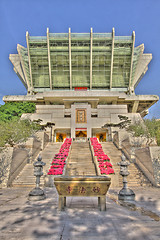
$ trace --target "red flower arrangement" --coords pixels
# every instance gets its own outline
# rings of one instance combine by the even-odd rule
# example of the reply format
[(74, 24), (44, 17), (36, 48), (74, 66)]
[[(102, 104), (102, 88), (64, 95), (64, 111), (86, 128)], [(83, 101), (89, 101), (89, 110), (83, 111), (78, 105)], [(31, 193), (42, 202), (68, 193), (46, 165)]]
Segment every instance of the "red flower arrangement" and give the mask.
[(63, 174), (63, 170), (66, 163), (66, 160), (68, 156), (70, 147), (72, 142), (72, 139), (70, 138), (66, 138), (60, 149), (58, 154), (55, 154), (54, 158), (52, 162), (52, 164), (49, 170), (48, 175), (61, 175)]
[(94, 152), (94, 156), (98, 157), (97, 158), (98, 163), (99, 161), (99, 166), (101, 174), (114, 174), (114, 169), (113, 171), (112, 164), (110, 162), (110, 158), (105, 154), (104, 153), (101, 145), (98, 141), (97, 138), (90, 138), (91, 142), (91, 144), (93, 147)]

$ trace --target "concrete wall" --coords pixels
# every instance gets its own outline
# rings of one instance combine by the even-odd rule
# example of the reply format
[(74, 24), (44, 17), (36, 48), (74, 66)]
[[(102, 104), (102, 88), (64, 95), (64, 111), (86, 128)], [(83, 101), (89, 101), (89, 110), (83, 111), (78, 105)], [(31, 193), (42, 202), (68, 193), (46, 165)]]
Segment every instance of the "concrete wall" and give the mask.
[(32, 154), (31, 152), (32, 156), (32, 161), (36, 160), (35, 159), (35, 158), (41, 149), (41, 141), (39, 141), (34, 135), (33, 139), (34, 138), (32, 149)]
[[(55, 124), (55, 129), (66, 129), (70, 128), (71, 130), (71, 137), (75, 138), (75, 129), (78, 128), (87, 128), (87, 137), (91, 137), (92, 135), (91, 136), (92, 129), (97, 128), (101, 128), (104, 124), (112, 122), (117, 122), (119, 121), (118, 116), (118, 114), (125, 115), (127, 114), (127, 105), (98, 105), (96, 109), (91, 108), (91, 105), (87, 103), (75, 103), (73, 104), (72, 104), (70, 109), (65, 109), (65, 105), (37, 105), (36, 108), (36, 113), (32, 114), (23, 114), (22, 117), (23, 119), (28, 117), (32, 120), (42, 119), (44, 124), (45, 123), (50, 122), (54, 122)], [(87, 118), (87, 122), (82, 124), (76, 123), (76, 109), (86, 109)], [(93, 117), (90, 115), (95, 115), (93, 114), (97, 114), (97, 117)], [(65, 115), (69, 116), (70, 117), (65, 117)]]
[(110, 118), (109, 117), (107, 118), (108, 117), (104, 118), (100, 118), (96, 117), (98, 118), (91, 118), (91, 123), (90, 124), (92, 128), (101, 128), (101, 127), (105, 125), (103, 124), (110, 123)]
[[(126, 142), (124, 141), (129, 142), (128, 138), (129, 138), (128, 132), (126, 130), (122, 129), (120, 130), (119, 130), (114, 134), (113, 139), (114, 144), (116, 145), (118, 149), (122, 149), (122, 143)], [(124, 149), (124, 146), (123, 147)]]
[(24, 167), (27, 163), (29, 156), (29, 150), (25, 148), (14, 148), (12, 158), (11, 164), (9, 177), (8, 180), (8, 184), (6, 185), (11, 186), (12, 182)]
[(114, 114), (126, 114), (128, 113), (127, 109), (127, 105), (99, 105), (97, 106), (98, 118), (111, 118), (111, 115)]
[(58, 117), (63, 117), (64, 115), (65, 106), (63, 105), (36, 105), (36, 113), (40, 114), (43, 113), (50, 113)]
[(63, 128), (61, 129), (66, 128), (70, 128), (71, 126), (71, 118), (55, 118), (57, 117), (53, 118), (53, 120), (52, 120), (55, 124), (55, 128)]
[[(145, 146), (144, 148), (144, 140), (140, 138), (133, 138), (129, 133), (127, 137), (127, 135), (120, 131), (116, 133), (113, 139), (114, 142), (117, 147), (122, 150), (125, 155), (129, 161), (134, 162), (143, 173), (150, 181), (155, 187), (160, 187), (160, 147), (158, 146)], [(138, 148), (137, 146), (137, 142), (140, 144)]]
[(35, 161), (35, 159), (40, 151), (41, 149), (41, 140), (43, 139), (37, 138), (37, 136), (34, 136), (30, 138), (25, 142), (20, 144), (18, 144), (13, 147), (9, 147), (3, 150), (0, 155), (0, 159), (3, 160), (3, 175), (4, 176), (0, 177), (0, 186), (3, 187), (11, 186), (14, 180), (27, 163)]
[[(48, 122), (52, 122), (56, 124), (55, 128), (70, 128), (71, 124), (70, 118), (65, 118), (65, 109), (64, 105), (37, 105), (36, 108), (36, 113), (30, 114), (23, 114), (21, 118), (24, 119), (28, 118), (33, 121), (33, 120), (37, 120), (40, 119), (44, 121), (41, 123), (45, 124)], [(68, 110), (67, 113), (69, 112)]]
[(9, 176), (10, 172), (11, 165), (13, 152), (13, 147), (9, 147), (5, 148), (1, 148), (0, 157), (0, 188), (4, 188), (7, 187), (8, 181)]
[(21, 119), (30, 119), (31, 121), (40, 119), (44, 121), (41, 123), (46, 124), (47, 122), (51, 122), (52, 120), (52, 114), (50, 113), (32, 113), (34, 114), (28, 113), (24, 113), (26, 114), (22, 114)]
[(150, 150), (150, 154), (152, 161), (153, 168), (155, 180), (157, 184), (157, 186), (159, 186), (160, 188), (160, 146), (152, 146), (148, 149)]
[(39, 131), (35, 134), (38, 141), (41, 142), (41, 146), (40, 149), (43, 150), (49, 141), (50, 140), (49, 137), (50, 133), (50, 129), (49, 128), (49, 132), (41, 131)]
[[(62, 131), (66, 129), (70, 129), (72, 139), (73, 138), (75, 138), (75, 132), (76, 128), (82, 128), (87, 129), (87, 136), (88, 138), (92, 136), (92, 129), (97, 129), (101, 130), (102, 126), (103, 126), (107, 123), (119, 123), (120, 121), (118, 115), (128, 116), (132, 123), (139, 122), (140, 120), (143, 124), (143, 121), (139, 113), (128, 113), (127, 106), (128, 105), (98, 105), (97, 108), (91, 108), (91, 105), (88, 103), (75, 103), (73, 104), (72, 104), (70, 109), (65, 109), (65, 105), (37, 105), (36, 108), (36, 113), (32, 114), (24, 114), (23, 113), (22, 118), (29, 118), (32, 120), (42, 119), (44, 123), (51, 122), (55, 123), (54, 130), (58, 132), (58, 131)], [(85, 123), (76, 123), (76, 109), (86, 109), (87, 118), (87, 122)], [(115, 127), (113, 128), (109, 128), (108, 130), (109, 136), (107, 136), (107, 139), (112, 140), (114, 135), (114, 131), (119, 131), (119, 128)]]

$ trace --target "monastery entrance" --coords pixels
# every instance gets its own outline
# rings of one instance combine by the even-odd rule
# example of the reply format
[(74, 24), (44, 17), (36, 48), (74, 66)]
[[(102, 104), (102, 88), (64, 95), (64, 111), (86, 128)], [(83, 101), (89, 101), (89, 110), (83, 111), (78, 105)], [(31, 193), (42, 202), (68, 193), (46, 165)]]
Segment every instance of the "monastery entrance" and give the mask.
[(87, 130), (76, 130), (75, 133), (75, 140), (79, 142), (86, 142), (87, 138)]
[(97, 139), (98, 137), (99, 142), (106, 142), (106, 132), (100, 132), (102, 133), (97, 133), (96, 136)]
[(100, 142), (106, 142), (110, 140), (109, 131), (109, 129), (102, 130), (102, 129), (101, 129), (96, 128), (92, 129), (92, 136), (97, 138), (99, 141)]
[(57, 132), (56, 135), (56, 142), (63, 142), (66, 137), (66, 134), (65, 133), (61, 133)]
[(85, 137), (86, 139), (87, 135), (87, 131), (76, 131), (76, 139), (77, 137), (80, 138), (84, 138)]

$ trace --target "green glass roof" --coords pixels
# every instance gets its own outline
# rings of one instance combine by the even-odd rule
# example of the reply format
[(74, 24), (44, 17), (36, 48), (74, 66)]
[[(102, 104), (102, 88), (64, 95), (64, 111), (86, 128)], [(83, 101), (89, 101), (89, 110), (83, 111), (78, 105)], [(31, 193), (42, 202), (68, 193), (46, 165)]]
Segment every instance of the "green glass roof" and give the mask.
[[(31, 36), (27, 35), (27, 48), (18, 45), (18, 53), (21, 64), (20, 64), (25, 77), (24, 82), (26, 82), (28, 89), (31, 88), (37, 91), (44, 91), (44, 89), (56, 90), (61, 89), (73, 89), (76, 87), (86, 87), (89, 89), (97, 89), (116, 90), (127, 89), (130, 87), (134, 88), (137, 82), (143, 73), (147, 66), (153, 55), (149, 54), (148, 60), (144, 61), (144, 57), (142, 45), (134, 47), (134, 34), (131, 36), (114, 36), (114, 31), (110, 33), (50, 33), (48, 30), (47, 36)], [(15, 62), (11, 60), (14, 66)], [(142, 67), (138, 67), (141, 63)], [(12, 53), (10, 57), (12, 58)]]

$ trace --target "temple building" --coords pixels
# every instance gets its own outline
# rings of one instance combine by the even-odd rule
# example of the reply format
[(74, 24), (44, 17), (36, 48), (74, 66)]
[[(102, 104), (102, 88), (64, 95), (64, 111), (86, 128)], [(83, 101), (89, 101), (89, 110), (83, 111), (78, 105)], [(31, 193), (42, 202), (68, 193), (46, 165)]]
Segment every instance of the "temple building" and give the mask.
[(116, 36), (114, 28), (111, 33), (94, 33), (91, 27), (90, 33), (72, 33), (70, 28), (68, 33), (50, 33), (48, 28), (46, 36), (30, 36), (27, 31), (26, 36), (27, 48), (17, 44), (17, 54), (10, 54), (9, 58), (13, 65), (15, 71), (27, 90), (27, 95), (11, 96), (4, 96), (4, 102), (15, 101), (27, 101), (36, 103), (36, 112), (32, 114), (24, 114), (23, 117), (27, 117), (32, 120), (41, 119), (44, 123), (48, 122), (55, 123), (53, 134), (53, 141), (62, 141), (65, 137), (78, 138), (87, 138), (96, 136), (101, 141), (111, 140), (112, 136), (112, 128), (105, 129), (101, 127), (107, 123), (114, 123), (118, 122), (118, 115), (124, 115), (129, 117), (133, 120), (142, 118), (147, 114), (150, 107), (158, 101), (158, 96), (152, 95), (135, 95), (135, 89), (138, 84), (148, 69), (148, 65), (152, 58), (152, 54), (148, 54), (144, 53), (144, 45), (135, 46), (135, 32), (130, 36)]

